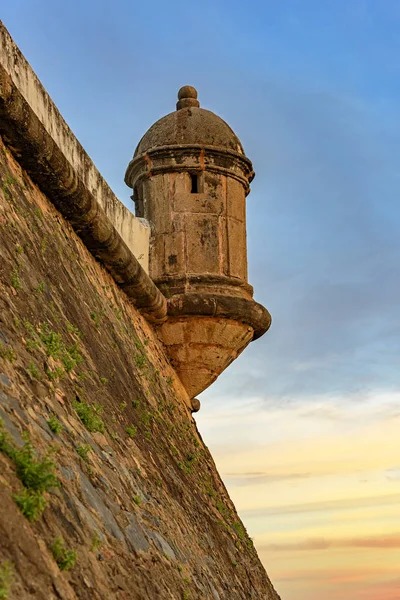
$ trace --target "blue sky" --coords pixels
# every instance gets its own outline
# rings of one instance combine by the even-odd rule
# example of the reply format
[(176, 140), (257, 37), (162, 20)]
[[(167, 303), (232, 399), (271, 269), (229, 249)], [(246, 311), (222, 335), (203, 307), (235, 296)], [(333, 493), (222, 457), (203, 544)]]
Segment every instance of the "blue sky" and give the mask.
[(391, 388), (400, 382), (397, 308), (400, 292), (397, 274), (400, 255), (398, 239), (400, 212), (397, 207), (400, 185), (398, 161), (400, 146), (399, 96), (400, 4), (394, 1), (248, 1), (205, 1), (200, 5), (184, 2), (126, 2), (34, 2), (17, 0), (3, 8), (3, 19), (69, 124), (118, 196), (129, 205), (129, 191), (123, 183), (124, 170), (138, 140), (154, 120), (174, 109), (176, 90), (185, 83), (196, 85), (202, 105), (217, 112), (236, 130), (257, 173), (248, 203), (249, 274), (258, 298), (271, 310), (274, 325), (268, 335), (251, 347), (218, 384), (222, 388), (238, 390), (238, 384), (274, 399), (346, 390), (354, 394), (378, 387)]
[[(222, 116), (238, 134), (257, 172), (248, 201), (249, 282), (255, 287), (255, 298), (268, 307), (274, 320), (270, 331), (245, 352), (202, 397), (203, 408), (198, 416), (199, 426), (214, 453), (240, 509), (253, 510), (243, 499), (243, 476), (223, 461), (226, 451), (232, 452), (227, 426), (245, 455), (249, 448), (270, 441), (268, 427), (287, 419), (281, 441), (294, 439), (301, 427), (312, 437), (318, 428), (350, 429), (356, 418), (361, 449), (365, 439), (380, 440), (373, 431), (363, 432), (374, 419), (395, 419), (400, 386), (400, 321), (397, 313), (400, 299), (400, 212), (398, 205), (400, 194), (400, 3), (396, 0), (230, 0), (193, 2), (71, 1), (67, 2), (15, 0), (2, 7), (2, 19), (69, 124), (119, 198), (130, 207), (129, 190), (123, 183), (124, 171), (141, 136), (154, 121), (175, 108), (177, 90), (186, 83), (198, 87), (200, 104)], [(397, 469), (400, 463), (390, 447), (384, 455), (393, 459), (378, 468)], [(264, 473), (260, 456), (251, 455), (246, 468)], [(261, 537), (273, 526), (265, 507), (265, 525), (258, 525)], [(301, 502), (312, 501), (316, 489), (303, 489)], [(310, 472), (306, 463), (293, 474), (299, 481)], [(247, 433), (239, 429), (243, 410), (249, 420)], [(260, 412), (267, 413), (264, 430), (256, 426)], [(318, 589), (316, 597), (336, 597)], [(285, 600), (299, 596), (287, 589)], [(250, 440), (252, 427), (257, 438)], [(276, 475), (283, 481), (287, 472)], [(311, 599), (309, 586), (304, 597)]]

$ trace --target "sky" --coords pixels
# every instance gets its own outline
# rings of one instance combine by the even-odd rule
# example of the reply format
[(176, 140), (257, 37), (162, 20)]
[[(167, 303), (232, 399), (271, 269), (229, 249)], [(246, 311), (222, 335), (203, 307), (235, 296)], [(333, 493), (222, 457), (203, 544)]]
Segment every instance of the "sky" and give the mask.
[(198, 88), (200, 104), (222, 116), (237, 133), (257, 172), (247, 204), (249, 280), (255, 289), (255, 298), (270, 310), (273, 320), (269, 333), (252, 344), (200, 398), (203, 406), (195, 419), (272, 581), (283, 600), (400, 600), (400, 367), (399, 273), (400, 187), (400, 2), (393, 0), (204, 0), (200, 3), (154, 0), (150, 3), (121, 0), (51, 1), (15, 0), (2, 6), (1, 18), (95, 164), (121, 200), (130, 207), (130, 191), (123, 182), (124, 172), (139, 139), (153, 122), (175, 108), (177, 90), (186, 83)]

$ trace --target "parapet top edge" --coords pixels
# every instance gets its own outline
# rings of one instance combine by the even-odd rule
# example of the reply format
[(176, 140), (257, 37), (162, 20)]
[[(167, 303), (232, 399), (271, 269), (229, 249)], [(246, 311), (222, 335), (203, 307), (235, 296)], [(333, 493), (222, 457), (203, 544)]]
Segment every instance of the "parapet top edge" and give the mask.
[[(0, 64), (10, 77), (15, 87), (24, 99), (71, 166), (78, 174), (87, 189), (94, 194), (98, 202), (112, 221), (128, 246), (137, 257), (142, 256), (140, 261), (144, 269), (148, 272), (148, 253), (149, 231), (121, 201), (114, 193), (89, 156), (69, 126), (28, 62), (15, 43), (0, 19)], [(122, 227), (122, 220), (129, 220), (129, 226)]]

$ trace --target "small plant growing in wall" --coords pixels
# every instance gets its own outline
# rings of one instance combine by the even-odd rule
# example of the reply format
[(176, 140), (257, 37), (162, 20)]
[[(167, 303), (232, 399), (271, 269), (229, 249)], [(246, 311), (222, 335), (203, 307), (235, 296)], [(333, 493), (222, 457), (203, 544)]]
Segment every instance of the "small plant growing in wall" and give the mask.
[(23, 447), (19, 449), (13, 449), (12, 457), (16, 466), (16, 471), (19, 478), (26, 488), (39, 492), (44, 492), (49, 490), (50, 488), (59, 486), (59, 482), (54, 472), (55, 468), (55, 464), (52, 458), (54, 451), (50, 450), (40, 459), (36, 458), (33, 446), (28, 438)]
[(52, 459), (53, 451), (49, 450), (42, 458), (37, 458), (33, 447), (29, 439), (26, 439), (25, 443), (22, 448), (16, 448), (6, 431), (3, 423), (0, 418), (0, 451), (12, 460), (16, 469), (16, 474), (22, 483), (24, 487), (21, 492), (13, 496), (14, 500), (24, 516), (31, 521), (36, 520), (42, 513), (46, 505), (46, 500), (43, 494), (50, 489), (60, 485), (55, 473), (55, 464)]
[(137, 428), (136, 426), (132, 424), (133, 425), (127, 426), (125, 430), (129, 437), (133, 439), (136, 436), (137, 432)]
[(66, 349), (61, 358), (62, 362), (67, 373), (71, 372), (75, 367), (83, 362), (83, 358), (79, 351), (79, 347), (77, 341), (74, 345)]
[(41, 374), (39, 369), (35, 363), (34, 362), (30, 362), (28, 365), (27, 370), (32, 379), (37, 379), (35, 380), (40, 381), (41, 377)]
[(88, 458), (89, 453), (93, 450), (89, 444), (83, 444), (77, 446), (76, 450), (78, 454), (85, 462), (89, 462), (89, 456)]
[(67, 321), (66, 325), (67, 331), (75, 335), (80, 338), (82, 337), (82, 333), (79, 329), (79, 328), (72, 324), (71, 322)]
[(136, 364), (139, 369), (142, 369), (144, 366), (146, 362), (146, 357), (144, 354), (140, 353), (136, 353), (134, 356), (134, 359)]
[(5, 178), (5, 181), (6, 185), (13, 185), (18, 182), (17, 181), (12, 175), (8, 174)]
[(8, 560), (6, 560), (0, 564), (0, 600), (8, 600), (14, 578), (14, 569), (12, 563)]
[(10, 362), (14, 362), (16, 359), (16, 355), (14, 351), (11, 347), (8, 347), (0, 343), (0, 358), (1, 358)]
[(35, 293), (40, 294), (44, 292), (45, 288), (45, 283), (42, 279), (34, 289)]
[(98, 314), (94, 312), (91, 312), (90, 315), (90, 317), (93, 321), (97, 329), (100, 325), (100, 318)]
[(150, 427), (152, 423), (153, 419), (153, 417), (152, 413), (148, 411), (144, 411), (140, 416), (140, 422), (146, 427)]
[(19, 267), (15, 267), (17, 268), (14, 268), (11, 274), (10, 282), (12, 287), (16, 290), (20, 289), (21, 285), (21, 282), (19, 274)]
[(42, 493), (27, 489), (23, 489), (19, 494), (15, 494), (13, 497), (18, 507), (22, 513), (28, 520), (32, 522), (37, 520), (41, 515), (45, 508), (47, 504), (46, 500)]
[(53, 433), (58, 434), (63, 430), (63, 426), (57, 418), (53, 416), (51, 416), (47, 421), (47, 423), (50, 429)]
[(234, 522), (232, 525), (238, 536), (241, 541), (244, 541), (245, 537), (245, 530), (243, 526), (240, 522)]
[(64, 346), (61, 334), (58, 333), (50, 329), (48, 325), (44, 325), (40, 334), (40, 338), (45, 348), (47, 356), (57, 359), (60, 357), (64, 350)]
[(46, 375), (49, 381), (55, 381), (63, 377), (64, 373), (64, 371), (61, 367), (57, 367), (53, 370), (49, 369), (46, 369)]
[(88, 431), (95, 433), (95, 432), (99, 432), (104, 433), (105, 429), (105, 425), (103, 421), (100, 416), (102, 412), (102, 407), (97, 405), (90, 405), (84, 402), (78, 401), (73, 402), (73, 406), (79, 418)]
[(77, 556), (76, 551), (67, 548), (63, 539), (60, 535), (54, 541), (51, 547), (52, 554), (61, 571), (68, 570), (74, 566), (76, 562)]
[(102, 542), (100, 537), (96, 530), (93, 536), (92, 543), (90, 549), (91, 552), (96, 552), (100, 547)]

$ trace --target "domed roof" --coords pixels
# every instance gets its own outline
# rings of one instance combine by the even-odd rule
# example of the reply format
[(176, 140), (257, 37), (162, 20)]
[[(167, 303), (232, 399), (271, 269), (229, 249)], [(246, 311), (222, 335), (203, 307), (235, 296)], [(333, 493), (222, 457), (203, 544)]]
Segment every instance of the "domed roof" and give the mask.
[(197, 99), (197, 91), (192, 86), (185, 86), (179, 90), (178, 97), (177, 110), (165, 116), (152, 125), (142, 138), (135, 151), (134, 158), (146, 153), (151, 149), (159, 147), (183, 145), (197, 145), (218, 147), (244, 155), (244, 151), (239, 139), (225, 121), (212, 112), (201, 108)]

